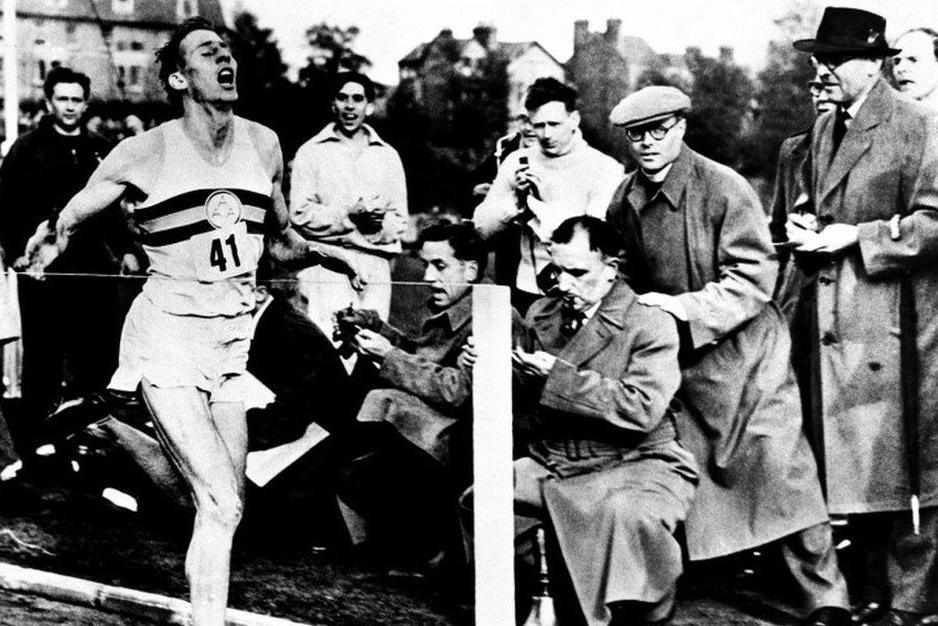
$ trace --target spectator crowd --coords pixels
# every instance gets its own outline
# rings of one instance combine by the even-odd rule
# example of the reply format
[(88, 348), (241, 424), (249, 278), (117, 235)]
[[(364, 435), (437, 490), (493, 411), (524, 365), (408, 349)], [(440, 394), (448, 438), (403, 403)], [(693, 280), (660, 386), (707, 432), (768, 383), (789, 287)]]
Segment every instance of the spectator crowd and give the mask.
[[(287, 466), (295, 497), (336, 517), (336, 527), (322, 539), (380, 567), (413, 570), (449, 586), (466, 586), (471, 559), (473, 372), (480, 356), (472, 321), (474, 285), (499, 284), (511, 290), (513, 415), (514, 481), (518, 616), (524, 619), (542, 560), (549, 568), (559, 624), (668, 624), (675, 612), (677, 582), (686, 565), (764, 548), (778, 552), (779, 574), (794, 591), (792, 611), (809, 626), (938, 624), (938, 314), (938, 67), (938, 33), (923, 26), (887, 41), (883, 17), (854, 8), (827, 8), (813, 38), (791, 42), (816, 72), (804, 91), (818, 115), (812, 127), (787, 138), (779, 150), (773, 202), (765, 208), (746, 178), (683, 143), (694, 101), (676, 87), (655, 84), (630, 93), (609, 112), (632, 157), (626, 165), (588, 145), (581, 132), (576, 89), (553, 78), (540, 78), (528, 89), (524, 115), (478, 172), (472, 219), (425, 224), (411, 243), (405, 171), (397, 152), (367, 123), (375, 98), (374, 84), (362, 73), (339, 72), (332, 93), (333, 120), (298, 149), (283, 198), (279, 145), (262, 128), (235, 117), (232, 142), (200, 140), (199, 96), (211, 91), (187, 54), (194, 41), (217, 56), (219, 103), (234, 89), (234, 63), (207, 23), (191, 22), (175, 41), (179, 59), (162, 58), (161, 77), (184, 111), (179, 124), (134, 131), (116, 147), (88, 129), (84, 119), (93, 88), (85, 75), (60, 66), (44, 82), (48, 115), (16, 141), (0, 167), (0, 247), (17, 285), (0, 293), (0, 318), (17, 307), (21, 324), (0, 327), (0, 341), (22, 338), (21, 405), (12, 434), (0, 417), (0, 500), (45, 461), (37, 451), (51, 443), (64, 452), (75, 438), (128, 454), (163, 495), (160, 506), (199, 512), (187, 563), (194, 605), (213, 574), (227, 580), (227, 564), (202, 556), (199, 529), (220, 528), (231, 537), (240, 517), (245, 485), (216, 481), (220, 473), (262, 489)], [(165, 413), (181, 373), (152, 365), (184, 334), (179, 317), (207, 336), (216, 317), (238, 321), (237, 340), (202, 356), (194, 385), (213, 423), (214, 453), (192, 456)], [(858, 575), (843, 576), (831, 521), (847, 526), (864, 562)], [(391, 280), (419, 259), (427, 306), (416, 306), (413, 290)], [(174, 260), (192, 254), (208, 260), (183, 279)], [(145, 177), (139, 164), (160, 154), (160, 176)], [(188, 177), (193, 183), (176, 196), (165, 190)], [(241, 422), (220, 407), (243, 405)], [(229, 442), (241, 440), (249, 453), (241, 459)], [(399, 320), (391, 314), (394, 300), (406, 303)], [(109, 278), (147, 274), (147, 283)], [(211, 606), (196, 619), (213, 625)], [(274, 234), (281, 204), (285, 225)]]

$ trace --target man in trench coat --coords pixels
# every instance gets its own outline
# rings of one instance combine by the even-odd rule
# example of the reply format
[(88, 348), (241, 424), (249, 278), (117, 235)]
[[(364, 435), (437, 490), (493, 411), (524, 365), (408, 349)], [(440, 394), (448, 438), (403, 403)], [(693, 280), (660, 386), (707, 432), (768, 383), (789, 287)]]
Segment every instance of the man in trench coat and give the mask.
[[(795, 48), (812, 53), (821, 80), (841, 93), (838, 111), (818, 118), (812, 134), (810, 193), (817, 211), (816, 220), (791, 215), (787, 230), (798, 251), (823, 261), (817, 274), (820, 374), (824, 441), (829, 506), (834, 513), (853, 514), (849, 526), (857, 531), (870, 576), (855, 614), (859, 623), (869, 623), (891, 606), (888, 624), (938, 624), (938, 405), (938, 133), (938, 119), (928, 109), (896, 95), (881, 76), (883, 58), (897, 53), (884, 42), (885, 19), (860, 10), (827, 8), (815, 39), (796, 41)], [(921, 484), (921, 535), (913, 534), (910, 500), (909, 451), (907, 447), (900, 355), (900, 285), (904, 276), (911, 282), (917, 319), (914, 341), (918, 355), (918, 440)]]
[(531, 438), (525, 456), (515, 461), (516, 529), (528, 526), (523, 516), (546, 518), (554, 533), (585, 623), (594, 626), (610, 624), (666, 624), (673, 607), (675, 583), (682, 569), (681, 548), (672, 533), (690, 508), (697, 478), (696, 462), (677, 441), (672, 398), (681, 381), (677, 360), (678, 338), (674, 321), (661, 311), (639, 305), (632, 289), (618, 276), (618, 241), (609, 225), (595, 217), (579, 216), (566, 219), (553, 233), (550, 259), (557, 269), (558, 287), (551, 295), (536, 301), (527, 314), (528, 333), (513, 356), (518, 384), (518, 417), (529, 421)]
[(677, 422), (680, 438), (701, 464), (701, 485), (685, 526), (690, 557), (693, 561), (718, 557), (781, 539), (782, 554), (802, 595), (808, 625), (849, 624), (846, 585), (837, 565), (828, 516), (812, 454), (802, 430), (800, 401), (789, 359), (790, 337), (783, 318), (770, 300), (777, 273), (768, 225), (756, 194), (740, 175), (692, 151), (683, 142), (689, 98), (674, 87), (647, 87), (627, 97), (612, 110), (610, 121), (625, 127), (631, 153), (640, 167), (619, 186), (606, 218), (618, 231), (626, 247), (626, 270), (642, 304), (662, 309), (677, 318), (682, 336), (682, 384), (678, 394), (689, 415)]

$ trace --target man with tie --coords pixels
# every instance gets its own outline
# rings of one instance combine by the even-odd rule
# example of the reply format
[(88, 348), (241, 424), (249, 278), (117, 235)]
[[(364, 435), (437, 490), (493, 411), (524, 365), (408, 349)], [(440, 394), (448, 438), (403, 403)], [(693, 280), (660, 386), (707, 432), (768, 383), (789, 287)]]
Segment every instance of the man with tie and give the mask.
[[(855, 623), (876, 623), (891, 608), (883, 623), (900, 626), (938, 623), (938, 399), (938, 230), (938, 118), (926, 108), (896, 95), (881, 75), (884, 59), (899, 52), (885, 43), (885, 19), (866, 10), (826, 8), (815, 38), (795, 41), (795, 48), (812, 54), (821, 80), (838, 99), (838, 112), (819, 117), (812, 132), (810, 192), (817, 216), (790, 215), (786, 232), (798, 255), (807, 256), (818, 266), (816, 311), (819, 329), (819, 393), (822, 412), (828, 503), (832, 513), (852, 515), (849, 523), (864, 554), (868, 579), (854, 613)], [(913, 494), (921, 501), (920, 520), (913, 520), (914, 503)]]
[(641, 304), (668, 312), (677, 320), (681, 338), (682, 385), (676, 396), (689, 410), (676, 421), (681, 442), (694, 454), (702, 468), (697, 498), (685, 525), (689, 557), (694, 560), (712, 559), (779, 540), (784, 560), (798, 589), (809, 626), (842, 626), (849, 623), (846, 584), (838, 568), (815, 461), (801, 428), (801, 405), (789, 360), (790, 338), (786, 325), (771, 297), (777, 273), (768, 225), (757, 195), (741, 175), (691, 150), (683, 141), (691, 100), (675, 87), (650, 86), (625, 97), (610, 113), (612, 123), (623, 127), (638, 170), (627, 177), (617, 191), (606, 215), (625, 245), (626, 272)]
[(640, 305), (635, 293), (618, 274), (620, 242), (608, 224), (592, 216), (576, 216), (564, 220), (553, 233), (549, 256), (557, 271), (557, 289), (532, 305), (525, 320), (529, 331), (512, 355), (517, 384), (516, 421), (525, 421), (530, 429), (526, 454), (515, 462), (515, 498), (518, 530), (529, 525), (524, 516), (549, 520), (585, 624), (592, 626), (615, 624), (666, 624), (673, 609), (675, 583), (682, 570), (681, 550), (672, 533), (688, 512), (697, 483), (697, 467), (692, 455), (677, 442), (675, 426), (677, 406), (670, 402), (680, 383), (677, 330), (672, 318), (660, 310)]

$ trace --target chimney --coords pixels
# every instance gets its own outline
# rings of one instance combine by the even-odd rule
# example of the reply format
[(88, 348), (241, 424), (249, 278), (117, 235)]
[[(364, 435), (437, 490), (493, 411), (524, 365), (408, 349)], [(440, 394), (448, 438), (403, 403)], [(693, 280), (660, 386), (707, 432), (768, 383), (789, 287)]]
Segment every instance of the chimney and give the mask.
[(497, 47), (497, 29), (491, 25), (480, 24), (473, 29), (473, 36), (475, 40), (487, 50), (492, 51)]
[(619, 40), (622, 21), (621, 19), (608, 19), (605, 35), (606, 41), (611, 44), (616, 44)]
[(733, 47), (729, 46), (721, 46), (719, 49), (719, 59), (721, 63), (726, 64), (732, 64), (734, 61), (734, 51)]
[(587, 41), (589, 33), (589, 20), (577, 20), (574, 24), (574, 51), (575, 51), (585, 45)]

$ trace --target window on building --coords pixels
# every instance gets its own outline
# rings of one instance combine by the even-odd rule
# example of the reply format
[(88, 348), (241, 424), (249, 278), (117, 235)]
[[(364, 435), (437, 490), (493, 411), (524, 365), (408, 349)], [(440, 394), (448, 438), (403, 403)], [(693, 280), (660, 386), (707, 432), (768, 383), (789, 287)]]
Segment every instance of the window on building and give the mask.
[(134, 65), (130, 67), (129, 80), (128, 84), (132, 87), (139, 86), (142, 73), (142, 69), (139, 65)]
[(196, 0), (177, 0), (177, 15), (180, 20), (182, 20), (199, 15), (198, 14), (198, 5)]
[(124, 15), (128, 14), (133, 13), (134, 9), (134, 0), (112, 0), (112, 9), (115, 13)]
[(47, 69), (46, 64), (44, 60), (40, 59), (38, 62), (38, 68), (39, 78), (40, 82), (45, 80), (46, 76)]
[(132, 41), (130, 45), (130, 49), (136, 51), (140, 51), (144, 49), (144, 46), (142, 42), (138, 41)]
[(117, 51), (123, 51), (127, 49), (127, 43), (124, 41), (117, 41), (115, 46)]

